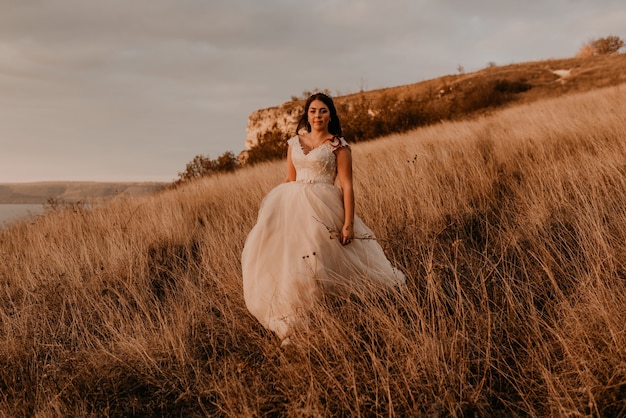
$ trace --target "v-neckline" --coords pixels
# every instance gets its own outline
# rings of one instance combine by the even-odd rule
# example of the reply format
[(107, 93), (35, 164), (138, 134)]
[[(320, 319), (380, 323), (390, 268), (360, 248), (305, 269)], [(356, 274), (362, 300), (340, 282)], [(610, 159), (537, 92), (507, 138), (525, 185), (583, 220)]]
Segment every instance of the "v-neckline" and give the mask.
[(314, 151), (324, 146), (325, 144), (330, 142), (328, 138), (326, 139), (320, 144), (316, 147), (309, 149), (307, 153), (304, 146), (301, 140), (300, 135), (297, 135), (298, 143), (302, 152), (304, 156), (308, 156), (310, 154)]

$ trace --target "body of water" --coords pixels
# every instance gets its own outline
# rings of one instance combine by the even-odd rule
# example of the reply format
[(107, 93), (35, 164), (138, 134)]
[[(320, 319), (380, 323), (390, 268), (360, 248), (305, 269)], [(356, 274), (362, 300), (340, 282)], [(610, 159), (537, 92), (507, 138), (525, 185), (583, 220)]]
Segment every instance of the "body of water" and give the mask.
[(32, 216), (43, 213), (44, 209), (44, 205), (40, 204), (0, 204), (0, 228), (5, 226), (12, 222)]

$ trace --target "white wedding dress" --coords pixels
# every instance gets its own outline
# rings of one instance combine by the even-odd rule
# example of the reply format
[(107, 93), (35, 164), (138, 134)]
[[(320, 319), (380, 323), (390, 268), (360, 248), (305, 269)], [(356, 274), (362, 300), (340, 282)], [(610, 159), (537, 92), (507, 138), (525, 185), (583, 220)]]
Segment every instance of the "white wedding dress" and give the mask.
[(405, 276), (393, 267), (384, 254), (372, 231), (356, 215), (354, 222), (355, 239), (345, 246), (340, 243), (339, 236), (344, 220), (343, 198), (341, 189), (335, 185), (337, 170), (335, 150), (349, 145), (341, 138), (332, 143), (327, 142), (305, 154), (298, 136), (289, 139), (292, 160), (297, 174), (296, 181), (280, 184), (268, 193), (261, 204), (256, 224), (248, 235), (242, 254), (242, 269), (244, 298), (247, 307), (263, 326), (273, 331), (282, 339), (289, 335), (294, 325), (306, 315), (323, 293), (342, 294), (355, 288), (366, 289), (376, 286), (394, 286), (405, 282)]

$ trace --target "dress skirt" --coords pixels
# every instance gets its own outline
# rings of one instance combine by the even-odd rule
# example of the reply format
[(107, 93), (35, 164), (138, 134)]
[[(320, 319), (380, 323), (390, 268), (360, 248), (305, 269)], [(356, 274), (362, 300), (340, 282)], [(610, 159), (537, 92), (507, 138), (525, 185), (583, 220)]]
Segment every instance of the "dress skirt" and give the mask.
[(298, 181), (280, 184), (266, 195), (260, 206), (257, 222), (247, 237), (242, 255), (243, 290), (246, 307), (265, 327), (273, 331), (281, 338), (287, 337), (294, 325), (309, 312), (324, 293), (343, 294), (354, 289), (375, 286), (392, 286), (404, 283), (405, 276), (392, 266), (372, 232), (357, 216), (354, 221), (355, 240), (345, 246), (340, 243), (340, 233), (344, 220), (342, 190), (333, 184)]

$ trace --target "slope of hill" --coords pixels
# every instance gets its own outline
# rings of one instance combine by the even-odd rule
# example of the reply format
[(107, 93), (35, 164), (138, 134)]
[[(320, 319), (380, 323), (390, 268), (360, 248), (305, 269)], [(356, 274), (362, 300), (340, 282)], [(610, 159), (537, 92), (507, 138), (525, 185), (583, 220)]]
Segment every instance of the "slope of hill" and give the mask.
[(118, 183), (108, 182), (34, 182), (32, 183), (0, 183), (0, 204), (43, 204), (50, 200), (60, 202), (97, 201), (123, 195), (130, 195), (137, 196), (152, 192), (164, 186), (164, 183), (150, 182), (122, 182)]
[[(380, 111), (400, 103), (425, 109), (425, 115), (413, 126), (424, 125), (441, 120), (453, 120), (470, 116), (476, 112), (509, 104), (529, 102), (548, 97), (557, 97), (567, 93), (580, 92), (620, 84), (626, 81), (626, 54), (613, 54), (586, 58), (555, 59), (499, 66), (491, 66), (476, 72), (445, 76), (412, 84), (360, 92), (335, 98), (336, 105), (349, 113), (356, 107), (357, 112), (368, 113), (374, 120), (379, 112), (383, 118), (389, 116)], [(291, 135), (304, 102), (300, 100), (287, 102), (281, 105), (253, 112), (248, 120), (245, 148), (249, 150), (257, 145), (259, 136), (274, 129)], [(347, 132), (352, 136), (359, 136), (354, 132)], [(342, 116), (359, 117), (343, 113)]]
[(469, 416), (623, 416), (626, 409), (626, 151), (625, 141), (626, 85), (524, 104), (469, 120), (443, 123), (353, 146), (357, 213), (371, 226), (389, 258), (408, 276), (407, 286), (397, 291), (323, 298), (286, 349), (247, 312), (242, 295), (240, 256), (248, 231), (253, 227), (262, 198), (283, 179), (283, 162), (260, 164), (137, 198), (115, 199), (91, 209), (59, 207), (38, 218), (0, 230), (0, 416)]

